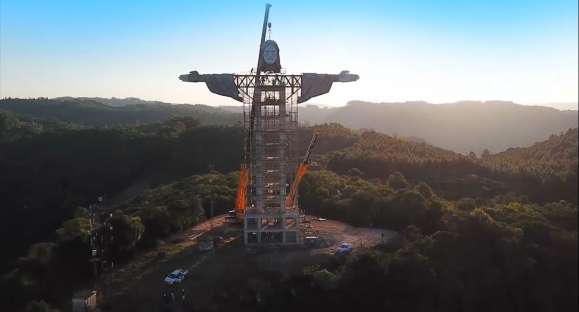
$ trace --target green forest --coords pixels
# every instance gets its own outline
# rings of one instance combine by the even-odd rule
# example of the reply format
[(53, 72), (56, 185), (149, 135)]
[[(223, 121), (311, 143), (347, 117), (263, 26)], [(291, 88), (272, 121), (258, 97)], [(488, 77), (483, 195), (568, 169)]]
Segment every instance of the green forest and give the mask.
[[(353, 130), (333, 123), (299, 129), (294, 149), (302, 153), (315, 130), (321, 136), (313, 154), (312, 170), (304, 178), (299, 191), (299, 203), (307, 214), (338, 220), (357, 226), (391, 229), (401, 233), (399, 240), (334, 263), (327, 267), (313, 267), (291, 278), (269, 275), (260, 276), (262, 286), (247, 285), (231, 291), (233, 300), (217, 302), (220, 310), (237, 309), (247, 311), (354, 310), (451, 311), (577, 311), (577, 192), (578, 128), (554, 134), (548, 140), (523, 148), (512, 148), (500, 153), (460, 154), (421, 142), (411, 141), (368, 130)], [(5, 295), (7, 311), (45, 307), (63, 307), (76, 287), (87, 284), (91, 277), (89, 258), (90, 221), (88, 207), (102, 195), (117, 239), (109, 252), (116, 262), (128, 262), (138, 251), (152, 248), (161, 240), (207, 218), (211, 202), (215, 214), (227, 213), (233, 207), (242, 153), (244, 131), (233, 121), (220, 118), (208, 123), (203, 112), (151, 122), (121, 121), (113, 127), (77, 122), (76, 117), (54, 115), (48, 118), (0, 110), (0, 227), (3, 246), (1, 290)], [(234, 292), (260, 292), (262, 300), (247, 301)]]

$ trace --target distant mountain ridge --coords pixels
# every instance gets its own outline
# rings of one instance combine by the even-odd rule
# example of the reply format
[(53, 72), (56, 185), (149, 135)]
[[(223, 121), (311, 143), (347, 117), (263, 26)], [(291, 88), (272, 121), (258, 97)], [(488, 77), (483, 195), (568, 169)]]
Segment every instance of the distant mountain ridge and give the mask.
[(0, 110), (4, 110), (23, 117), (74, 123), (88, 126), (101, 127), (110, 127), (163, 122), (176, 117), (193, 117), (203, 124), (212, 125), (239, 124), (242, 115), (225, 111), (219, 108), (206, 105), (174, 104), (155, 101), (146, 101), (135, 98), (118, 99), (92, 98), (80, 98), (64, 97), (51, 99), (42, 98), (36, 99), (15, 99), (9, 98), (0, 100)]
[[(299, 107), (299, 122), (305, 125), (311, 125), (329, 123), (339, 123), (349, 128), (358, 129), (368, 129), (417, 142), (423, 142), (464, 154), (474, 152), (480, 155), (485, 149), (493, 153), (500, 152), (512, 147), (526, 147), (578, 126), (577, 111), (568, 110), (562, 111), (550, 107), (521, 105), (503, 101), (489, 101), (485, 102), (467, 101), (445, 104), (433, 104), (425, 102), (377, 103), (358, 101), (351, 101), (345, 107), (323, 108), (313, 105), (304, 105)], [(240, 124), (242, 120), (242, 106), (223, 106), (217, 107), (199, 104), (174, 104), (157, 101), (148, 101), (135, 98), (81, 98), (63, 97), (51, 99), (0, 99), (0, 109), (27, 118), (40, 119), (98, 127), (110, 127), (163, 122), (176, 117), (192, 117), (206, 125), (227, 125)]]
[(563, 132), (578, 125), (577, 111), (568, 110), (562, 111), (550, 107), (521, 105), (503, 101), (489, 101), (485, 102), (467, 101), (445, 104), (433, 104), (425, 102), (377, 103), (358, 101), (351, 101), (345, 107), (321, 108), (311, 105), (300, 107), (300, 121), (309, 124), (336, 122), (353, 129), (372, 129), (379, 132), (404, 137), (420, 138), (431, 144), (465, 154), (471, 151), (480, 154), (486, 149), (493, 153), (503, 151), (511, 147), (524, 147), (547, 139), (551, 135)]

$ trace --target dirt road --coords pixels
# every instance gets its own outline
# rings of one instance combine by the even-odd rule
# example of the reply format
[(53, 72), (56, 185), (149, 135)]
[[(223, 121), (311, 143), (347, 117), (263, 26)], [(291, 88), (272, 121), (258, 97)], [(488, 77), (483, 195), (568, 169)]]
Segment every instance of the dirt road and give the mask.
[[(169, 238), (159, 249), (145, 252), (137, 256), (131, 263), (117, 269), (101, 283), (100, 293), (104, 295), (101, 300), (103, 311), (161, 311), (165, 308), (170, 311), (208, 306), (222, 290), (230, 289), (242, 284), (264, 272), (273, 271), (286, 275), (303, 272), (305, 266), (331, 261), (336, 247), (343, 242), (352, 243), (355, 252), (364, 248), (374, 246), (395, 236), (395, 232), (384, 230), (353, 227), (343, 223), (330, 220), (320, 221), (316, 218), (308, 217), (309, 223), (305, 223), (308, 233), (319, 236), (325, 243), (320, 248), (248, 249), (244, 247), (241, 237), (241, 227), (233, 227), (226, 224), (224, 216), (219, 216), (204, 222)], [(182, 268), (190, 270), (189, 277), (182, 283), (175, 286), (168, 286), (163, 283), (164, 277), (173, 270)], [(212, 251), (200, 252), (197, 244), (206, 236), (223, 236), (224, 242)], [(162, 299), (162, 293), (175, 295), (175, 303), (165, 304)], [(166, 253), (164, 258), (158, 258), (159, 251)], [(183, 290), (186, 298), (185, 303), (180, 299)]]

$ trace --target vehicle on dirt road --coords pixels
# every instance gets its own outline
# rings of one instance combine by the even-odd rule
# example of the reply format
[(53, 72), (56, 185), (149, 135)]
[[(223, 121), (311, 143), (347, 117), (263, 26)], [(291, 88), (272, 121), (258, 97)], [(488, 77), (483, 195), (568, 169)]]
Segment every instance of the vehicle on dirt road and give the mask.
[(338, 256), (343, 256), (349, 254), (353, 251), (353, 248), (351, 244), (347, 243), (342, 243), (336, 250), (335, 255)]
[(165, 277), (164, 282), (169, 285), (171, 285), (183, 282), (189, 273), (188, 270), (182, 269), (177, 269)]

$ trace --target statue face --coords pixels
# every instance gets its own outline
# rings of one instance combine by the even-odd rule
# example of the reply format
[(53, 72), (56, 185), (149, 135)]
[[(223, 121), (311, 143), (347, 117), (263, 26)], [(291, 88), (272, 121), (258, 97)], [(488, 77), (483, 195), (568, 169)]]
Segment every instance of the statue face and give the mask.
[(266, 64), (270, 65), (274, 64), (277, 60), (277, 56), (278, 52), (276, 47), (274, 43), (270, 41), (267, 41), (264, 47), (263, 54), (263, 60), (264, 60)]

